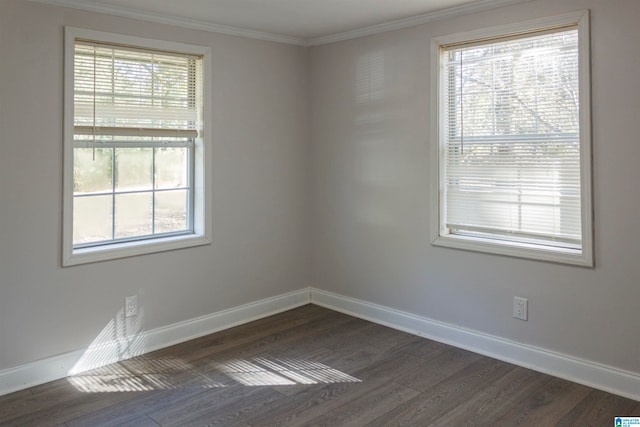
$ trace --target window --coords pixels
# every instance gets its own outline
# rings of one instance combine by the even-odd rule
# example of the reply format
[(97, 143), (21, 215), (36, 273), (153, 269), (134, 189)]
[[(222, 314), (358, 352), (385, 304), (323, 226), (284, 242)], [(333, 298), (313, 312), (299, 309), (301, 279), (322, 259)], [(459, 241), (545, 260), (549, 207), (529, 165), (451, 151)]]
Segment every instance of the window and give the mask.
[(434, 244), (443, 246), (588, 266), (593, 265), (592, 248), (590, 154), (588, 13), (578, 13), (518, 25), (437, 38), (433, 44), (436, 103), (433, 108), (437, 125), (433, 141), (435, 196)]
[(205, 156), (209, 153), (204, 112), (208, 110), (204, 84), (208, 58), (208, 49), (199, 47), (72, 28), (66, 28), (65, 157), (64, 265), (69, 265), (179, 248), (209, 243), (208, 235), (210, 214), (206, 199)]

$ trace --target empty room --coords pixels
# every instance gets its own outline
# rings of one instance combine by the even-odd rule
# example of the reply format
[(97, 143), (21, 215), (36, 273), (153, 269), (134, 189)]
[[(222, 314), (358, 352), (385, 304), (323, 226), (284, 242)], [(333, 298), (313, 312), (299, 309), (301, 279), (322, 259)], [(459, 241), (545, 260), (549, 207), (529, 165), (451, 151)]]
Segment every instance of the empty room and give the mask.
[(0, 426), (199, 426), (204, 425), (619, 426), (640, 425), (640, 190), (640, 97), (640, 1), (631, 0), (0, 0)]

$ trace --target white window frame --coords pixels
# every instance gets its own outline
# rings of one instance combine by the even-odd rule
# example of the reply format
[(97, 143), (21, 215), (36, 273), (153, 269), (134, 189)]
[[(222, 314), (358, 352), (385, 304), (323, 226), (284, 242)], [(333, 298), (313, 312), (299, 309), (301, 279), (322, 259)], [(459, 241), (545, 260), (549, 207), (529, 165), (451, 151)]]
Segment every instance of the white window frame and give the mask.
[[(63, 204), (62, 265), (69, 266), (184, 248), (211, 244), (212, 215), (211, 190), (212, 139), (211, 113), (212, 109), (211, 66), (211, 52), (209, 47), (186, 44), (131, 36), (65, 26), (64, 93), (64, 127)], [(193, 167), (193, 233), (99, 245), (74, 249), (73, 240), (73, 176), (74, 150), (74, 60), (76, 39), (121, 45), (201, 56), (203, 72), (203, 124), (204, 132), (195, 140)]]
[[(590, 51), (589, 12), (588, 10), (558, 16), (444, 36), (431, 39), (431, 110), (430, 117), (431, 129), (430, 146), (431, 168), (431, 224), (432, 244), (437, 246), (567, 264), (590, 267), (594, 267), (591, 161)], [(580, 136), (580, 166), (582, 237), (581, 249), (571, 249), (546, 246), (524, 242), (489, 239), (480, 237), (457, 235), (449, 232), (444, 221), (444, 172), (441, 164), (444, 160), (444, 147), (440, 139), (440, 131), (445, 98), (440, 93), (440, 57), (441, 47), (457, 44), (479, 42), (492, 39), (537, 32), (566, 26), (577, 26), (578, 32), (579, 76), (580, 109), (579, 114)]]

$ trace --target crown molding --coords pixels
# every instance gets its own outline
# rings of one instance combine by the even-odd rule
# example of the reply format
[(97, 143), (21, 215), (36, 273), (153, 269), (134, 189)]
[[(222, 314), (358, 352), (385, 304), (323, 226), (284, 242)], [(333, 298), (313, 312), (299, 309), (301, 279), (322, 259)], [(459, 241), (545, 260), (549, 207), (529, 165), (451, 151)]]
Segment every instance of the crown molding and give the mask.
[(533, 0), (480, 0), (473, 3), (456, 6), (436, 11), (414, 16), (386, 22), (357, 29), (320, 37), (312, 38), (307, 40), (307, 45), (312, 46), (316, 46), (338, 42), (405, 28), (419, 25), (431, 22), (443, 20), (511, 5), (532, 1)]
[(251, 30), (218, 24), (212, 22), (179, 17), (153, 13), (125, 7), (100, 4), (87, 0), (29, 0), (33, 2), (111, 15), (170, 25), (228, 35), (301, 46), (308, 46), (308, 41), (302, 38)]
[(313, 38), (296, 37), (273, 33), (257, 31), (237, 27), (222, 25), (207, 21), (179, 17), (154, 13), (131, 8), (101, 4), (88, 0), (29, 0), (33, 2), (135, 19), (228, 35), (301, 46), (316, 46), (348, 40), (394, 30), (401, 29), (436, 21), (443, 20), (506, 6), (532, 1), (533, 0), (479, 0), (469, 4), (465, 4), (423, 14), (347, 31)]

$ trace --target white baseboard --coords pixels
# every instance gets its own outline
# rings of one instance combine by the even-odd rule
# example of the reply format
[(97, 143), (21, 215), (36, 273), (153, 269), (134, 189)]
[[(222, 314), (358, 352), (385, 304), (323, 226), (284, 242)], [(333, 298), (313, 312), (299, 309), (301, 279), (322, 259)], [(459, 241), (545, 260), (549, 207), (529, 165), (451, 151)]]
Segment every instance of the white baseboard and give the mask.
[(300, 290), (261, 300), (197, 318), (115, 340), (110, 340), (91, 345), (86, 348), (0, 371), (0, 395), (6, 394), (143, 354), (298, 307), (310, 303), (451, 345), (578, 383), (640, 401), (640, 374), (622, 370), (597, 363), (531, 346), (379, 305), (314, 288)]
[(619, 369), (567, 355), (561, 354), (468, 329), (426, 318), (368, 302), (313, 288), (311, 288), (311, 303), (400, 330), (471, 351), (497, 359), (591, 387), (640, 401), (640, 374)]
[(58, 379), (153, 351), (255, 320), (292, 309), (310, 303), (310, 292), (308, 287), (304, 289), (261, 300), (186, 321), (129, 336), (124, 336), (114, 340), (98, 340), (86, 348), (55, 356), (16, 367), (0, 371), (0, 395), (6, 394)]

